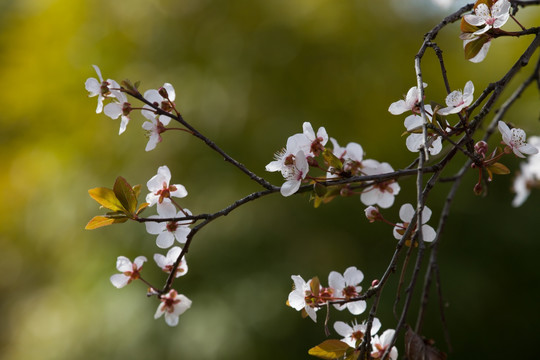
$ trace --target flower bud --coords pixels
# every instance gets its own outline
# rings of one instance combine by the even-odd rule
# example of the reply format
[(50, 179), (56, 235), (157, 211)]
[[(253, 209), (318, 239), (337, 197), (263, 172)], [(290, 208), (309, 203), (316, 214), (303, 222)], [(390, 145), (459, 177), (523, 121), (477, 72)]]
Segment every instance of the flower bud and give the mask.
[(371, 287), (375, 287), (379, 284), (379, 280), (378, 279), (374, 279), (371, 284)]
[(483, 188), (481, 184), (479, 183), (477, 183), (474, 187), (474, 189), (473, 190), (476, 195), (481, 195), (483, 191)]
[(475, 144), (474, 149), (476, 153), (484, 158), (488, 150), (488, 144), (484, 141), (480, 141)]
[(381, 215), (380, 216), (379, 209), (375, 206), (368, 206), (365, 210), (365, 215), (366, 217), (371, 223), (376, 221), (376, 220), (380, 219)]
[(163, 98), (168, 99), (168, 94), (167, 90), (163, 87), (162, 87), (158, 89), (158, 92)]

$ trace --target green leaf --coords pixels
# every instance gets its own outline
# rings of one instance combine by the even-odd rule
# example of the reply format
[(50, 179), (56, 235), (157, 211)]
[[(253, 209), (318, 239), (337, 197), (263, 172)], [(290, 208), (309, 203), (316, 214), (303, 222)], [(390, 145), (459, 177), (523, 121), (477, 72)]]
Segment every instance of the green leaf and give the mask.
[(138, 89), (140, 82), (138, 81), (134, 84), (128, 79), (126, 79), (121, 81), (121, 85), (128, 91), (128, 93), (135, 95), (139, 93)]
[(85, 227), (86, 230), (91, 230), (106, 226), (111, 225), (115, 223), (121, 223), (125, 222), (129, 219), (128, 218), (124, 216), (123, 218), (117, 218), (105, 216), (96, 216), (90, 220)]
[(342, 358), (350, 347), (350, 346), (343, 342), (338, 340), (329, 339), (314, 347), (308, 350), (308, 354), (322, 359), (332, 360)]
[(332, 151), (326, 148), (325, 148), (322, 155), (327, 164), (337, 170), (341, 170), (343, 166), (341, 160), (334, 155)]
[(323, 197), (327, 192), (327, 187), (323, 185), (320, 183), (316, 182), (314, 185), (314, 191), (317, 197)]
[(482, 36), (477, 39), (466, 44), (464, 51), (465, 53), (465, 59), (469, 60), (470, 59), (474, 58), (480, 51), (485, 43), (486, 43), (491, 39), (487, 36)]
[(126, 208), (122, 204), (113, 191), (113, 190), (106, 188), (101, 187), (88, 190), (90, 196), (95, 200), (102, 206), (113, 211), (127, 212)]
[(124, 178), (119, 176), (116, 180), (113, 189), (114, 193), (122, 205), (127, 211), (129, 215), (134, 215), (137, 208), (137, 198), (133, 189), (129, 184)]
[(502, 175), (510, 174), (510, 170), (504, 165), (502, 163), (498, 163), (498, 162), (489, 166), (488, 168), (492, 173)]

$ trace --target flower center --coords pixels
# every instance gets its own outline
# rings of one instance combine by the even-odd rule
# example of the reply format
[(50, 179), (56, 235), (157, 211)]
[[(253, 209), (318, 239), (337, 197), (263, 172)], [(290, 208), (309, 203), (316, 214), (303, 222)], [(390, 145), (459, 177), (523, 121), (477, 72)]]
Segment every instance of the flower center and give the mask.
[(179, 222), (173, 221), (167, 223), (166, 228), (169, 232), (175, 232), (178, 228), (179, 224), (177, 223)]
[(357, 296), (358, 294), (358, 293), (355, 286), (346, 286), (342, 291), (342, 293), (346, 299), (352, 298)]
[(526, 139), (526, 135), (524, 131), (524, 130), (517, 128), (513, 128), (511, 129), (512, 135), (512, 145), (516, 147), (519, 147), (523, 145)]

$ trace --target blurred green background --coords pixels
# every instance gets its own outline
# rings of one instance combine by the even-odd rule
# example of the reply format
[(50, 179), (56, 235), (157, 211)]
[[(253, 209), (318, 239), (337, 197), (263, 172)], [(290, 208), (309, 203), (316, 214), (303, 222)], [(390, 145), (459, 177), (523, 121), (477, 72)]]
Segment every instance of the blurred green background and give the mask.
[[(97, 186), (111, 187), (119, 174), (133, 184), (145, 184), (161, 164), (170, 166), (174, 182), (185, 185), (190, 195), (180, 202), (195, 213), (210, 213), (259, 188), (197, 140), (183, 133), (168, 132), (154, 151), (146, 153), (141, 117), (135, 114), (125, 134), (118, 136), (119, 122), (95, 113), (96, 99), (87, 97), (84, 80), (95, 75), (91, 65), (99, 65), (105, 78), (140, 80), (142, 89), (156, 88), (169, 81), (177, 90), (177, 104), (186, 119), (234, 157), (275, 184), (283, 182), (278, 174), (265, 173), (264, 168), (289, 135), (300, 132), (304, 120), (323, 127), (343, 145), (351, 141), (361, 143), (368, 157), (390, 162), (396, 169), (408, 165), (414, 156), (404, 147), (403, 116), (391, 116), (386, 109), (415, 84), (413, 60), (425, 33), (450, 12), (425, 1), (230, 0), (147, 0), (115, 1), (21, 0), (0, 2), (1, 197), (4, 201), (0, 218), (0, 357), (4, 359), (307, 359), (307, 350), (324, 339), (322, 310), (317, 325), (284, 305), (295, 273), (307, 279), (317, 274), (325, 285), (329, 271), (343, 271), (354, 264), (365, 273), (364, 287), (384, 272), (396, 242), (388, 225), (367, 223), (358, 197), (340, 199), (314, 210), (305, 194), (285, 199), (277, 194), (246, 205), (198, 233), (188, 256), (189, 272), (175, 287), (194, 301), (175, 329), (152, 318), (158, 301), (145, 297), (145, 285), (136, 282), (119, 291), (109, 283), (117, 256), (147, 255), (146, 278), (160, 285), (164, 279), (151, 258), (158, 249), (143, 225), (132, 223), (85, 232), (86, 221), (102, 212), (86, 191)], [(472, 172), (463, 182), (440, 246), (440, 266), (453, 358), (532, 358), (536, 352), (539, 292), (538, 192), (521, 208), (511, 209), (511, 176), (497, 177), (486, 197), (475, 197), (471, 191), (477, 176)], [(462, 88), (467, 80), (474, 81), (477, 96), (488, 83), (500, 78), (526, 47), (531, 38), (495, 40), (485, 62), (476, 65), (463, 60), (457, 23), (442, 31), (436, 42), (443, 48), (452, 88)], [(506, 117), (531, 133), (540, 134), (538, 91), (531, 87)], [(423, 61), (430, 99), (443, 102), (445, 94), (435, 56), (430, 51)], [(424, 334), (447, 352), (435, 301), (430, 306)], [(392, 306), (397, 279), (395, 275), (384, 293), (379, 312), (384, 329), (395, 327)], [(436, 221), (449, 185), (441, 185), (427, 200)], [(415, 185), (413, 178), (403, 180), (396, 204), (413, 201)], [(537, 6), (517, 14), (525, 26), (538, 26), (540, 18)], [(331, 321), (353, 319), (346, 314), (332, 311)], [(518, 160), (510, 157), (504, 162), (513, 170), (518, 168)], [(384, 213), (396, 221), (398, 205)], [(417, 308), (414, 304), (409, 319), (414, 324)], [(403, 355), (402, 336), (397, 345)], [(504, 29), (518, 29), (509, 22)], [(505, 95), (519, 83), (515, 80)]]

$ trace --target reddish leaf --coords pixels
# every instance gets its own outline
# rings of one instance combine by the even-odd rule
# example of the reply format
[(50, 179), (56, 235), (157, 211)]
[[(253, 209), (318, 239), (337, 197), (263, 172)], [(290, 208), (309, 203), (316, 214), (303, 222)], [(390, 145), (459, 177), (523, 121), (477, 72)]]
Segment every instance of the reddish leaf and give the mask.
[(432, 341), (424, 339), (417, 334), (408, 326), (405, 335), (405, 350), (407, 359), (412, 360), (446, 360), (447, 355), (436, 348), (432, 345)]
[(474, 58), (479, 53), (482, 48), (490, 39), (488, 36), (482, 36), (477, 39), (472, 41), (471, 41), (465, 45), (464, 51), (465, 53), (465, 59), (469, 60), (470, 59)]

